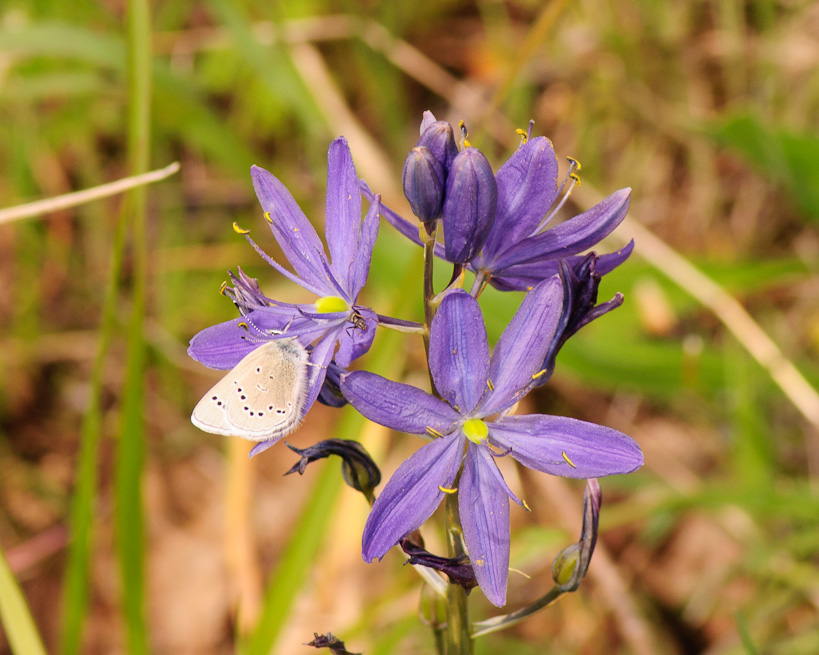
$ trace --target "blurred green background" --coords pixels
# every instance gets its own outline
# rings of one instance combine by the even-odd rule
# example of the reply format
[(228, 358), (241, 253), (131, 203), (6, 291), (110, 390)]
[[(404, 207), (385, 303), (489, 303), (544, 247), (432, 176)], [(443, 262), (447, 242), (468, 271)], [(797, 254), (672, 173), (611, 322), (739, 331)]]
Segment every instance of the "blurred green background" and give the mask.
[[(265, 265), (230, 225), (237, 220), (274, 258), (278, 254), (252, 192), (248, 170), (253, 162), (275, 172), (320, 227), (328, 145), (340, 133), (348, 138), (359, 173), (392, 207), (409, 215), (400, 192), (400, 170), (424, 110), (469, 128), (471, 140), (498, 166), (519, 143), (514, 131), (535, 120), (534, 134), (550, 136), (559, 155), (581, 160), (583, 185), (572, 197), (573, 213), (622, 186), (633, 188), (630, 218), (613, 236), (609, 250), (635, 236), (635, 256), (603, 282), (602, 300), (622, 290), (627, 303), (573, 338), (561, 354), (553, 381), (528, 401), (528, 409), (602, 422), (632, 435), (645, 450), (646, 468), (628, 477), (605, 479), (600, 542), (582, 589), (514, 629), (478, 640), (476, 653), (815, 654), (819, 651), (819, 266), (819, 3), (798, 0), (444, 1), (432, 3), (229, 0), (81, 1), (5, 0), (0, 12), (0, 209), (93, 186), (179, 161), (181, 172), (143, 190), (31, 218), (0, 221), (0, 541), (8, 566), (0, 565), (0, 653), (39, 653), (66, 653), (304, 653), (314, 632), (332, 632), (366, 655), (433, 652), (432, 637), (416, 616), (421, 581), (393, 552), (380, 564), (363, 564), (359, 548), (367, 504), (341, 483), (336, 462), (316, 464), (302, 477), (281, 477), (296, 459), (282, 444), (248, 461), (249, 443), (202, 434), (188, 422), (192, 406), (219, 376), (186, 358), (186, 342), (196, 331), (236, 315), (232, 304), (217, 292), (227, 270), (242, 266), (274, 299), (308, 300)], [(512, 566), (530, 576), (511, 575), (509, 610), (521, 607), (549, 589), (551, 560), (579, 531), (582, 485), (504, 468), (511, 486), (526, 497), (534, 512), (513, 511)], [(364, 303), (383, 313), (415, 319), (420, 313), (420, 253), (383, 223)], [(352, 412), (318, 408), (288, 441), (302, 447), (331, 436), (362, 439), (389, 475), (420, 443), (366, 424)], [(380, 332), (363, 367), (423, 385), (423, 348), (416, 342)], [(496, 339), (520, 298), (488, 290), (482, 298), (491, 337)], [(475, 592), (473, 618), (488, 618), (492, 608)], [(427, 543), (433, 551), (442, 537), (427, 529)]]

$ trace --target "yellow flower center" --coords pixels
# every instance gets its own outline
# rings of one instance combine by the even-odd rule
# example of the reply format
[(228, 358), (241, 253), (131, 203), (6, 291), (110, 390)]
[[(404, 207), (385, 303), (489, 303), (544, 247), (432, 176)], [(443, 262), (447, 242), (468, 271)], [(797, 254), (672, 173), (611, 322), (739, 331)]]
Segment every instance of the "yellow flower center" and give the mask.
[(480, 419), (470, 419), (464, 422), (462, 429), (465, 435), (469, 440), (476, 444), (480, 444), (488, 438), (488, 428), (485, 422)]
[(346, 312), (350, 310), (350, 308), (346, 301), (342, 298), (337, 296), (325, 296), (316, 300), (315, 305), (316, 308), (319, 313), (327, 313)]

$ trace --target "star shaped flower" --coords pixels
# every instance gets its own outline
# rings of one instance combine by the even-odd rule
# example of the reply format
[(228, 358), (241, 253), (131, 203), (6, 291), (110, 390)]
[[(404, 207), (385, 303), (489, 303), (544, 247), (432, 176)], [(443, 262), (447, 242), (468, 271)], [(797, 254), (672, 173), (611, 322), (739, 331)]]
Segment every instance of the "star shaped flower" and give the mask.
[(477, 301), (461, 289), (446, 294), (430, 327), (429, 368), (439, 397), (368, 372), (353, 372), (341, 376), (341, 390), (351, 404), (367, 418), (393, 429), (433, 438), (401, 465), (376, 499), (363, 534), (363, 557), (367, 562), (382, 557), (388, 550), (430, 517), (445, 495), (457, 485), (464, 539), (479, 586), (493, 605), (505, 605), (510, 542), (509, 499), (523, 505), (506, 484), (494, 460), (508, 455), (530, 469), (570, 478), (589, 478), (631, 472), (643, 465), (641, 448), (629, 437), (613, 429), (565, 417), (542, 415), (509, 415), (510, 408), (537, 382), (563, 312), (563, 290), (559, 278), (551, 277), (529, 292), (490, 356), (483, 318)]
[[(372, 342), (378, 320), (373, 310), (356, 304), (358, 296), (367, 279), (379, 224), (380, 196), (372, 196), (369, 210), (362, 221), (361, 214), (361, 195), (356, 172), (347, 142), (342, 136), (331, 143), (328, 155), (328, 178), (326, 200), (325, 235), (329, 250), (329, 257), (317, 233), (290, 193), (278, 179), (266, 170), (256, 166), (251, 169), (253, 185), (273, 234), (294, 272), (288, 270), (265, 254), (243, 230), (235, 226), (267, 262), (281, 274), (318, 297), (313, 303), (296, 304), (279, 302), (264, 295), (256, 282), (240, 271), (238, 276), (231, 274), (234, 286), (226, 290), (242, 314), (239, 318), (207, 328), (193, 337), (188, 352), (192, 358), (211, 368), (231, 369), (250, 352), (271, 339), (297, 338), (302, 345), (310, 349), (308, 390), (301, 416), (308, 411), (320, 393), (331, 361), (344, 368), (368, 350)], [(260, 452), (274, 443), (276, 439), (257, 444), (251, 454)]]
[[(536, 137), (525, 141), (494, 175), (497, 188), (497, 211), (490, 231), (477, 256), (469, 261), (467, 268), (499, 290), (526, 290), (558, 272), (559, 260), (564, 259), (572, 266), (582, 261), (578, 255), (592, 247), (613, 231), (624, 219), (628, 210), (631, 190), (627, 188), (615, 192), (590, 209), (547, 230), (550, 222), (563, 206), (579, 179), (573, 172), (580, 167), (574, 159), (562, 184), (558, 187), (558, 162), (552, 143), (546, 137)], [(597, 274), (607, 274), (628, 258), (633, 247), (633, 242), (621, 250), (600, 256), (597, 262)], [(381, 212), (385, 219), (403, 234), (421, 245), (417, 228), (384, 205)], [(425, 131), (441, 124), (427, 111), (422, 126), (422, 142)], [(436, 255), (455, 263), (454, 259), (443, 244), (436, 245)], [(365, 195), (373, 197), (365, 182), (361, 182)]]

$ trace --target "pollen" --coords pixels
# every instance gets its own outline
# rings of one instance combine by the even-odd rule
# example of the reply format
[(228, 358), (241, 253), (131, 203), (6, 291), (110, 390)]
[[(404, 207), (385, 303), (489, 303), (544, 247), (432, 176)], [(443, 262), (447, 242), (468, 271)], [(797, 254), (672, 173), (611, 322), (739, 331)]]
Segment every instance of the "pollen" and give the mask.
[(571, 467), (576, 469), (577, 467), (576, 466), (569, 457), (564, 450), (561, 454), (563, 458)]
[(271, 214), (269, 211), (264, 213), (264, 217), (267, 222), (271, 224), (273, 223), (273, 220), (271, 216)]
[(481, 444), (488, 438), (488, 426), (482, 419), (469, 419), (463, 423), (462, 429), (465, 435), (469, 440), (476, 444)]
[(439, 485), (438, 487), (440, 491), (441, 491), (446, 494), (453, 494), (457, 492), (457, 488), (447, 488)]
[(494, 391), (494, 385), (491, 379), (487, 378), (486, 384), (488, 388), (490, 391)]
[(573, 173), (569, 176), (572, 180), (574, 180), (579, 189), (580, 185), (581, 187), (581, 182), (580, 178), (577, 174)]
[(516, 130), (516, 134), (520, 136), (523, 144), (525, 144), (528, 140), (528, 135), (527, 131), (522, 129), (523, 128), (519, 128), (517, 129)]
[(220, 296), (221, 295), (225, 295), (225, 291), (227, 287), (227, 282), (225, 281), (224, 280), (221, 284), (219, 291)]
[(244, 329), (249, 331), (249, 327), (248, 323), (244, 322), (239, 322), (238, 324), (237, 322), (237, 327)]
[(240, 227), (237, 222), (233, 221), (233, 228), (236, 233), (244, 235), (244, 234), (248, 234), (251, 230)]
[(578, 171), (580, 171), (582, 167), (580, 163), (577, 159), (570, 157), (566, 157), (567, 161), (569, 161), (572, 166)]
[(350, 310), (348, 303), (343, 298), (336, 296), (325, 296), (316, 300), (315, 305), (317, 311), (322, 314), (327, 313), (345, 312)]

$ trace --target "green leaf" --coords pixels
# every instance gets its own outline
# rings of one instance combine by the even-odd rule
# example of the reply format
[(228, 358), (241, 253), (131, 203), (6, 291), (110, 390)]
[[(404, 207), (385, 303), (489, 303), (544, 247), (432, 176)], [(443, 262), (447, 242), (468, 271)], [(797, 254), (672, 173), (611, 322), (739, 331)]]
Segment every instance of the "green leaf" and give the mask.
[(42, 641), (32, 617), (26, 601), (9, 567), (2, 550), (0, 550), (0, 623), (3, 627), (14, 655), (46, 655)]
[(737, 115), (713, 126), (708, 130), (716, 140), (741, 154), (757, 169), (785, 187), (805, 214), (813, 220), (819, 220), (819, 137), (812, 133), (799, 133), (763, 124), (757, 119), (749, 115)]

